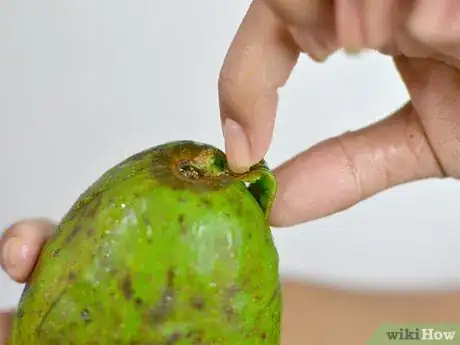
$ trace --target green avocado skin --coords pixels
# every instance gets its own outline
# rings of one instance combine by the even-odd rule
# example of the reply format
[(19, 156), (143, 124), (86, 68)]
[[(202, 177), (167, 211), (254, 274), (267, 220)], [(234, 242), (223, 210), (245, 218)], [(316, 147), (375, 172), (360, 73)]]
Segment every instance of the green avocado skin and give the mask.
[[(278, 257), (265, 212), (240, 178), (221, 166), (225, 156), (221, 151), (211, 146), (191, 141), (177, 141), (154, 147), (139, 153), (113, 167), (83, 193), (60, 223), (53, 238), (47, 243), (21, 298), (15, 318), (9, 345), (141, 345), (212, 345), (279, 345), (282, 302), (278, 269)], [(200, 174), (182, 178), (177, 167), (184, 162), (191, 162), (199, 168), (212, 163), (212, 172), (206, 179)], [(274, 184), (274, 177), (264, 169), (267, 182)], [(274, 190), (265, 199), (273, 198)]]

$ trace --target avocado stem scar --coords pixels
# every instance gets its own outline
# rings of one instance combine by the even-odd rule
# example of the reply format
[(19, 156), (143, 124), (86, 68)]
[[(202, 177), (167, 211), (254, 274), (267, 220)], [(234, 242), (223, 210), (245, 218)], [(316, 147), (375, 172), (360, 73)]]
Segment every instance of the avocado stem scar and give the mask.
[(183, 155), (177, 164), (177, 172), (180, 177), (192, 182), (195, 181), (202, 181), (206, 183), (215, 183), (222, 184), (234, 181), (238, 181), (244, 184), (245, 188), (251, 193), (261, 208), (266, 218), (268, 218), (270, 212), (274, 201), (277, 189), (277, 182), (275, 176), (268, 167), (264, 159), (251, 167), (247, 172), (239, 174), (232, 172), (230, 169), (224, 153), (217, 149), (205, 149), (195, 155), (189, 153), (185, 158)]

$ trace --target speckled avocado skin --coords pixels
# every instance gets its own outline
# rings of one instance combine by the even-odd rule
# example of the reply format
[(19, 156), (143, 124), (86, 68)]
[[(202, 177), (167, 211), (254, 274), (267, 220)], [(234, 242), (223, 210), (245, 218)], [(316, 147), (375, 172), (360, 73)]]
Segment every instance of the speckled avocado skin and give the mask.
[(281, 294), (278, 270), (278, 256), (267, 220), (276, 189), (276, 180), (262, 161), (245, 174), (237, 176), (229, 171), (224, 154), (214, 147), (191, 141), (177, 141), (151, 148), (135, 155), (113, 167), (84, 192), (62, 220), (50, 242), (46, 245), (20, 301), (9, 345), (187, 345), (192, 344), (211, 345), (280, 345)]

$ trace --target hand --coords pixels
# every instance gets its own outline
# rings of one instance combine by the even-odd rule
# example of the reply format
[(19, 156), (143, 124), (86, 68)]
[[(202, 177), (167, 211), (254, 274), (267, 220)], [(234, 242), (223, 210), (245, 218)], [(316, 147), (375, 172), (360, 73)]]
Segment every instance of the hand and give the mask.
[[(43, 246), (45, 242), (52, 234), (54, 226), (51, 222), (40, 219), (19, 222), (7, 229), (0, 238), (0, 263), (2, 267), (12, 279), (20, 283), (26, 282), (33, 268)], [(4, 311), (0, 313), (0, 345), (5, 344), (10, 332), (13, 311)]]
[(315, 60), (321, 61), (340, 48), (357, 51), (363, 48), (371, 48), (392, 56), (412, 99), (389, 117), (369, 127), (326, 140), (298, 155), (275, 170), (279, 183), (279, 190), (271, 216), (271, 223), (276, 226), (289, 226), (331, 214), (347, 208), (379, 192), (399, 184), (420, 179), (460, 176), (460, 81), (460, 18), (456, 15), (460, 10), (460, 2), (456, 0), (405, 0), (331, 0), (254, 0), (230, 48), (222, 69), (219, 81), (221, 115), (229, 163), (235, 171), (243, 171), (263, 157), (271, 141), (278, 99), (277, 90), (286, 83), (300, 53), (306, 53)]

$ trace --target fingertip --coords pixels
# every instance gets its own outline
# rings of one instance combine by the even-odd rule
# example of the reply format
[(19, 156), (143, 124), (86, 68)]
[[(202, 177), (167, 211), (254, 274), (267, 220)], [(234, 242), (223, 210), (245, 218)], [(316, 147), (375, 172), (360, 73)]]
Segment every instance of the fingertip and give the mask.
[(7, 274), (14, 280), (21, 283), (26, 281), (32, 270), (40, 253), (43, 246), (46, 241), (52, 234), (54, 226), (50, 221), (43, 219), (36, 219), (32, 220), (28, 220), (16, 223), (6, 230), (0, 240), (0, 264)]
[(243, 129), (238, 123), (230, 118), (226, 118), (224, 121), (223, 129), (226, 145), (225, 145), (227, 157), (231, 170), (237, 173), (247, 172), (252, 164), (251, 154), (251, 150), (248, 138)]
[(35, 242), (30, 242), (18, 237), (12, 237), (6, 241), (2, 249), (2, 266), (7, 274), (14, 280), (19, 283), (25, 282), (30, 274), (38, 256), (41, 248), (42, 247)]
[(225, 141), (225, 149), (229, 165), (231, 170), (238, 173), (248, 172), (249, 168), (263, 159), (269, 147), (273, 134), (277, 100), (276, 93), (266, 97), (256, 97), (253, 101), (254, 105), (249, 112), (248, 108), (240, 107), (241, 111), (225, 111), (230, 107), (226, 106), (221, 106), (222, 110), (222, 129)]

